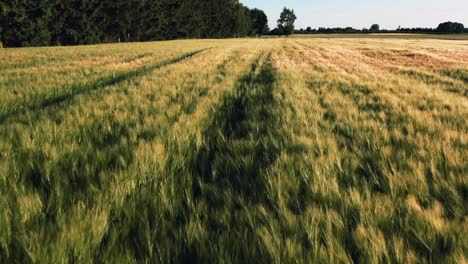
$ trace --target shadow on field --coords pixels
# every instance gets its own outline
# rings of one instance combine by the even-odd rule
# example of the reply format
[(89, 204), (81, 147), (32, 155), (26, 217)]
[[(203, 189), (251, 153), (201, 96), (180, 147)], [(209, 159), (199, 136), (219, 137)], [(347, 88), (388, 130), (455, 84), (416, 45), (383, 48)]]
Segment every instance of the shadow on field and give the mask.
[(265, 186), (265, 171), (276, 159), (288, 141), (283, 131), (278, 129), (282, 122), (282, 102), (276, 99), (274, 95), (274, 84), (276, 80), (276, 74), (271, 64), (268, 60), (260, 68), (257, 62), (252, 65), (250, 73), (240, 79), (236, 91), (232, 94), (225, 96), (221, 105), (213, 114), (211, 122), (203, 133), (203, 145), (190, 161), (191, 173), (195, 180), (193, 184), (193, 193), (196, 198), (203, 198), (211, 206), (219, 207), (224, 205), (224, 198), (220, 191), (228, 188), (238, 195), (255, 202), (261, 201)]
[[(277, 159), (282, 151), (289, 146), (289, 139), (282, 127), (284, 120), (284, 103), (276, 93), (277, 74), (268, 56), (263, 64), (258, 60), (251, 65), (250, 72), (240, 78), (233, 93), (225, 95), (220, 105), (212, 114), (208, 124), (202, 133), (202, 145), (197, 148), (195, 144), (190, 148), (198, 150), (189, 157), (188, 175), (192, 180), (192, 192), (195, 208), (189, 210), (190, 214), (202, 216), (200, 220), (206, 234), (202, 239), (186, 245), (181, 259), (204, 262), (214, 260), (213, 257), (240, 261), (251, 259), (269, 262), (272, 258), (261, 248), (262, 244), (256, 234), (256, 225), (250, 217), (252, 206), (268, 204), (267, 190), (268, 186), (268, 170)], [(188, 226), (193, 216), (187, 215)]]
[(111, 229), (101, 244), (101, 254), (98, 258), (115, 255), (111, 252), (126, 249), (139, 260), (150, 259), (162, 262), (199, 262), (203, 263), (222, 260), (237, 262), (249, 259), (256, 259), (262, 262), (271, 262), (271, 257), (261, 246), (252, 217), (253, 208), (262, 204), (267, 206), (267, 170), (277, 159), (283, 149), (287, 148), (289, 139), (281, 128), (283, 120), (283, 101), (275, 93), (277, 75), (268, 57), (262, 65), (260, 58), (252, 64), (249, 72), (239, 79), (233, 92), (226, 94), (217, 108), (214, 109), (203, 130), (201, 143), (197, 144), (195, 135), (186, 145), (178, 141), (169, 141), (166, 146), (169, 155), (163, 172), (165, 176), (161, 183), (151, 179), (136, 187), (138, 190), (128, 197), (125, 208), (113, 212)]
[(202, 52), (207, 49), (203, 49), (186, 53), (179, 56), (162, 61), (155, 64), (140, 67), (135, 69), (117, 73), (114, 73), (108, 76), (105, 76), (89, 82), (75, 83), (68, 87), (62, 87), (32, 95), (28, 97), (15, 99), (0, 106), (0, 122), (2, 122), (6, 119), (15, 115), (29, 110), (40, 109), (69, 100), (80, 94), (94, 90), (101, 89), (139, 77), (166, 66), (177, 63), (194, 56)]

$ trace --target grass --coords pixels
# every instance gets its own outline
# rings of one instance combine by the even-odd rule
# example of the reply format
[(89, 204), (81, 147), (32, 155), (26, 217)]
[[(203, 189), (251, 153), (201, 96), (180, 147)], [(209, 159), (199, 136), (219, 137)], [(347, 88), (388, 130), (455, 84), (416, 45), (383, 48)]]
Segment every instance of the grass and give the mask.
[(179, 62), (203, 51), (201, 50), (183, 54), (180, 56), (150, 65), (123, 72), (102, 77), (89, 83), (79, 83), (66, 88), (57, 88), (53, 90), (37, 94), (32, 95), (24, 99), (16, 100), (4, 104), (0, 110), (0, 120), (26, 110), (34, 110), (35, 108), (46, 107), (52, 104), (58, 103), (62, 101), (67, 100), (76, 95), (87, 91), (103, 88), (122, 82), (126, 80), (138, 77), (154, 70), (168, 65)]
[(77, 47), (1, 50), (10, 60), (1, 62), (2, 119), (0, 125), (0, 262), (163, 262), (358, 263), (465, 263), (467, 258), (467, 182), (468, 169), (466, 73), (468, 69), (467, 43), (463, 41), (382, 39), (291, 39), (198, 40)]

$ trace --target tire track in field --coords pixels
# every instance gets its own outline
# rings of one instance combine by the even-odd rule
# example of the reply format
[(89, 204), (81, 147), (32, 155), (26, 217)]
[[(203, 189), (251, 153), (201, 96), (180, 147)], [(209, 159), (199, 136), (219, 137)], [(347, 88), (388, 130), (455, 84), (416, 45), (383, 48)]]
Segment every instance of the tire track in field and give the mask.
[[(207, 262), (217, 256), (224, 255), (236, 258), (241, 256), (245, 259), (260, 259), (266, 262), (272, 261), (270, 254), (263, 249), (261, 240), (256, 233), (257, 219), (252, 219), (249, 215), (254, 213), (251, 206), (257, 205), (269, 208), (274, 207), (268, 196), (268, 173), (283, 151), (291, 148), (292, 142), (284, 127), (286, 103), (278, 91), (278, 74), (271, 61), (270, 56), (261, 55), (251, 66), (250, 71), (239, 79), (232, 92), (226, 94), (219, 105), (211, 114), (207, 124), (201, 134), (202, 144), (197, 147), (195, 138), (186, 150), (187, 164), (181, 167), (186, 171), (174, 173), (178, 193), (191, 193), (190, 202), (183, 201), (178, 214), (178, 220), (183, 228), (189, 228), (194, 218), (198, 220), (207, 236), (195, 238), (188, 237), (178, 242), (182, 251), (180, 258)], [(235, 242), (241, 240), (248, 245), (240, 248)], [(230, 212), (227, 216), (224, 212)]]
[(62, 102), (71, 99), (77, 95), (93, 90), (100, 89), (142, 76), (154, 70), (182, 61), (198, 54), (206, 50), (206, 49), (194, 51), (148, 66), (144, 66), (133, 70), (110, 75), (103, 77), (91, 82), (72, 85), (69, 87), (57, 89), (50, 92), (46, 92), (37, 94), (24, 99), (18, 99), (12, 102), (8, 102), (0, 107), (0, 122), (4, 121), (7, 118), (26, 111), (42, 108)]
[[(152, 244), (158, 248), (165, 244), (170, 236), (171, 248), (177, 252), (178, 240), (174, 237), (176, 232), (169, 230), (171, 234), (160, 235), (167, 230), (160, 231), (159, 226), (168, 224), (176, 231), (180, 221), (178, 216), (174, 219), (168, 221), (167, 217), (173, 217), (171, 212), (161, 204), (162, 195), (160, 190), (156, 190), (161, 183), (153, 174), (151, 177), (138, 181), (138, 188), (131, 192), (125, 199), (125, 205), (133, 205), (115, 208), (111, 210), (110, 222), (115, 223), (109, 227), (109, 231), (102, 241), (100, 246), (110, 251), (117, 250), (121, 250), (120, 246), (129, 248), (137, 259), (151, 258), (153, 249), (156, 253), (158, 249), (149, 248), (145, 242), (149, 237)], [(236, 49), (226, 58), (216, 65), (216, 72), (211, 78), (217, 82), (216, 87), (225, 85), (227, 80), (228, 74), (232, 74), (231, 68), (236, 66), (243, 57), (238, 55), (243, 51)], [(178, 169), (178, 165), (181, 160), (176, 150), (172, 151), (168, 151), (171, 157), (178, 160), (173, 162), (169, 161), (166, 170), (168, 174), (174, 173), (177, 178), (182, 176), (176, 173)], [(201, 102), (203, 97), (208, 96), (208, 94), (198, 96), (186, 96), (187, 104), (196, 108)], [(167, 117), (169, 126), (172, 126), (179, 118), (181, 114), (177, 113), (176, 115)], [(148, 229), (136, 232), (128, 228), (134, 226), (148, 226)], [(170, 130), (166, 130), (157, 136), (164, 140), (169, 137)], [(169, 142), (168, 148), (176, 147), (181, 142)], [(178, 205), (182, 203), (178, 197), (173, 199), (174, 204)], [(127, 244), (126, 241), (134, 241), (134, 244)], [(242, 74), (240, 72), (235, 72), (236, 77)], [(144, 140), (154, 140), (155, 136)], [(190, 85), (187, 88), (189, 91), (193, 89)], [(166, 217), (161, 217), (163, 211)], [(182, 90), (177, 93), (185, 94)], [(189, 149), (190, 154), (194, 149)], [(179, 102), (182, 106), (185, 102)], [(184, 144), (183, 149), (188, 148)], [(166, 255), (171, 252), (165, 252)], [(134, 208), (138, 208), (136, 212)]]
[[(269, 57), (262, 54), (252, 63), (248, 72), (239, 78), (231, 91), (224, 94), (219, 104), (211, 110), (201, 132), (201, 141), (195, 134), (185, 142), (172, 141), (167, 143), (169, 150), (164, 172), (169, 178), (171, 196), (163, 199), (170, 199), (170, 206), (154, 196), (162, 193), (155, 188), (159, 183), (151, 180), (139, 186), (139, 190), (131, 194), (125, 203), (135, 205), (115, 211), (110, 221), (117, 224), (103, 241), (101, 247), (113, 250), (121, 249), (120, 245), (129, 248), (139, 260), (155, 258), (164, 259), (168, 262), (178, 262), (191, 261), (206, 262), (222, 255), (232, 259), (241, 256), (245, 259), (260, 259), (270, 263), (271, 257), (263, 248), (255, 228), (258, 223), (253, 224), (249, 214), (253, 214), (251, 206), (255, 205), (273, 207), (267, 195), (268, 181), (268, 171), (276, 161), (283, 150), (290, 146), (290, 140), (283, 126), (285, 101), (277, 92), (277, 72), (273, 67)], [(132, 246), (118, 243), (114, 245), (108, 241), (132, 241), (138, 242)], [(194, 224), (203, 230), (203, 236), (197, 236), (192, 229)], [(135, 233), (128, 227), (145, 227), (146, 231)], [(242, 240), (249, 245), (241, 248), (235, 243)], [(225, 72), (221, 65), (219, 70), (220, 78)]]
[[(0, 65), (0, 70), (30, 70), (36, 68), (43, 69), (44, 65), (46, 67), (55, 66), (53, 64), (61, 63), (66, 61), (73, 64), (79, 64), (90, 57), (66, 58), (68, 57), (48, 57), (46, 58), (35, 58), (30, 61), (26, 62), (21, 62), (13, 64)], [(97, 65), (107, 65), (115, 63), (128, 63), (145, 58), (152, 56), (155, 53), (149, 52), (143, 53), (127, 57), (120, 58), (122, 60), (110, 61), (106, 61), (102, 63), (97, 63)], [(95, 56), (89, 56), (96, 61), (100, 61), (100, 59), (108, 57), (108, 55), (104, 54), (99, 54)], [(62, 65), (55, 65), (56, 66), (64, 66)], [(115, 58), (119, 59), (119, 57)]]
[(200, 181), (194, 184), (194, 192), (196, 196), (204, 196), (203, 184), (231, 187), (237, 193), (256, 200), (261, 199), (253, 194), (260, 194), (264, 188), (264, 183), (261, 175), (276, 159), (283, 147), (287, 145), (287, 139), (284, 132), (278, 129), (283, 119), (282, 114), (283, 102), (274, 96), (276, 73), (268, 57), (263, 63), (259, 60), (253, 63), (249, 73), (240, 79), (233, 93), (225, 96), (220, 106), (213, 113), (209, 124), (203, 132), (203, 145), (193, 158), (191, 166), (193, 176)]
[[(92, 116), (88, 118), (86, 124), (69, 134), (72, 141), (78, 144), (76, 148), (68, 149), (61, 151), (59, 160), (52, 160), (44, 150), (39, 150), (21, 145), (19, 141), (15, 145), (15, 150), (17, 154), (12, 157), (12, 167), (19, 176), (19, 180), (27, 188), (38, 192), (43, 204), (47, 205), (41, 215), (46, 215), (48, 218), (38, 218), (35, 224), (44, 226), (48, 224), (49, 230), (56, 230), (64, 227), (57, 224), (55, 219), (59, 217), (58, 213), (69, 215), (76, 203), (95, 205), (102, 199), (102, 194), (109, 192), (116, 179), (108, 175), (130, 169), (135, 161), (137, 144), (142, 140), (153, 140), (156, 135), (148, 137), (141, 136), (141, 131), (132, 119), (120, 120), (112, 112), (103, 116), (97, 117)], [(217, 72), (213, 78), (219, 82), (224, 82), (230, 66), (240, 61), (237, 50), (231, 55), (216, 66)], [(123, 237), (123, 241), (134, 241), (134, 247), (139, 247), (139, 241), (134, 240), (135, 233), (131, 238), (125, 238), (128, 226), (114, 229), (112, 224), (108, 229), (113, 232), (109, 237), (114, 238), (114, 236)], [(12, 239), (6, 246), (12, 256), (25, 255), (27, 250)], [(12, 216), (15, 222), (20, 222), (21, 215), (15, 210), (19, 207), (16, 196), (10, 199)], [(138, 199), (147, 186), (142, 186), (130, 196), (127, 202), (140, 205)], [(147, 200), (140, 208), (149, 209), (153, 212), (158, 211), (151, 206), (155, 204), (155, 197), (151, 195), (151, 201)], [(52, 241), (59, 239), (60, 232), (49, 232), (46, 239)], [(195, 107), (199, 104), (200, 98), (191, 96), (187, 100)], [(111, 218), (113, 222), (123, 222), (127, 219), (119, 213), (116, 218)], [(128, 213), (127, 208), (111, 208), (112, 211)], [(14, 181), (17, 177), (10, 175), (9, 180)], [(54, 219), (54, 223), (47, 223), (50, 219)], [(0, 257), (3, 250), (0, 245)], [(68, 175), (64, 178), (60, 175)], [(199, 95), (203, 97), (208, 95)], [(105, 241), (101, 243), (105, 245)]]

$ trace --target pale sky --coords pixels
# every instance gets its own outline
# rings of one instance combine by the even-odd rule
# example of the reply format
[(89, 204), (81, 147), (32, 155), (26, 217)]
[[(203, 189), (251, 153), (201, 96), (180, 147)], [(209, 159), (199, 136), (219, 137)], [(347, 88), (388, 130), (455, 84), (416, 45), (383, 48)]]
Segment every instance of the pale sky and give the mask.
[(468, 0), (241, 0), (242, 3), (250, 8), (256, 7), (265, 11), (269, 20), (269, 25), (272, 30), (276, 26), (276, 22), (283, 7), (285, 6), (294, 10), (298, 18), (296, 22), (296, 29), (310, 27), (314, 28), (323, 27), (345, 27), (350, 26), (360, 29), (364, 27), (369, 28), (372, 24), (377, 23), (384, 29), (395, 29), (400, 25), (404, 27), (437, 27), (439, 23), (449, 21), (462, 23), (468, 28)]

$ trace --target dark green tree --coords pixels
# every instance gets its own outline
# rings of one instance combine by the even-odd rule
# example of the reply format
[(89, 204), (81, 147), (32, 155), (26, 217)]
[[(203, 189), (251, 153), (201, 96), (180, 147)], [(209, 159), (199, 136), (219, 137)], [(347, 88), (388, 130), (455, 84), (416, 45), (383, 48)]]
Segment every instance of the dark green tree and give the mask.
[(294, 31), (294, 25), (295, 21), (297, 18), (293, 10), (286, 8), (285, 6), (282, 12), (278, 21), (278, 27), (279, 31), (283, 34), (287, 36), (291, 35)]
[(369, 31), (373, 33), (379, 32), (380, 30), (380, 26), (378, 24), (374, 24), (370, 27)]
[(176, 17), (178, 18), (177, 23), (177, 27), (179, 34), (179, 38), (202, 38), (202, 32), (206, 31), (203, 25), (203, 16), (204, 12), (201, 8), (201, 1), (182, 1), (181, 5), (177, 11)]
[(235, 22), (236, 28), (235, 32), (238, 38), (239, 37), (243, 37), (248, 36), (254, 34), (254, 30), (252, 25), (252, 21), (249, 13), (250, 13), (249, 9), (241, 4), (239, 4), (236, 8), (236, 20), (235, 18), (236, 24)]
[(250, 18), (252, 22), (252, 28), (254, 32), (254, 34), (261, 35), (265, 34), (269, 32), (268, 23), (268, 19), (264, 11), (255, 8), (251, 10), (250, 11)]
[(442, 33), (463, 33), (465, 29), (464, 25), (460, 23), (452, 22), (446, 22), (439, 24), (439, 25), (436, 30), (437, 32)]
[(28, 0), (12, 0), (10, 1), (2, 1), (0, 4), (0, 26), (2, 29), (0, 38), (1, 38), (6, 47), (15, 46), (41, 46), (50, 44), (51, 34), (49, 27), (49, 22), (51, 19), (54, 5), (52, 0), (44, 0), (40, 1)]
[(6, 47), (15, 46), (70, 45), (125, 41), (142, 41), (187, 38), (223, 38), (237, 36), (241, 37), (257, 34), (262, 34), (268, 31), (267, 18), (263, 11), (257, 9), (251, 10), (241, 4), (236, 0), (10, 0), (0, 2), (0, 39)]
[(79, 1), (73, 0), (59, 0), (55, 10), (53, 29), (53, 42), (59, 44), (65, 45), (88, 44), (100, 43), (102, 41), (105, 30), (105, 16), (104, 8), (106, 1), (96, 0), (83, 0)]

